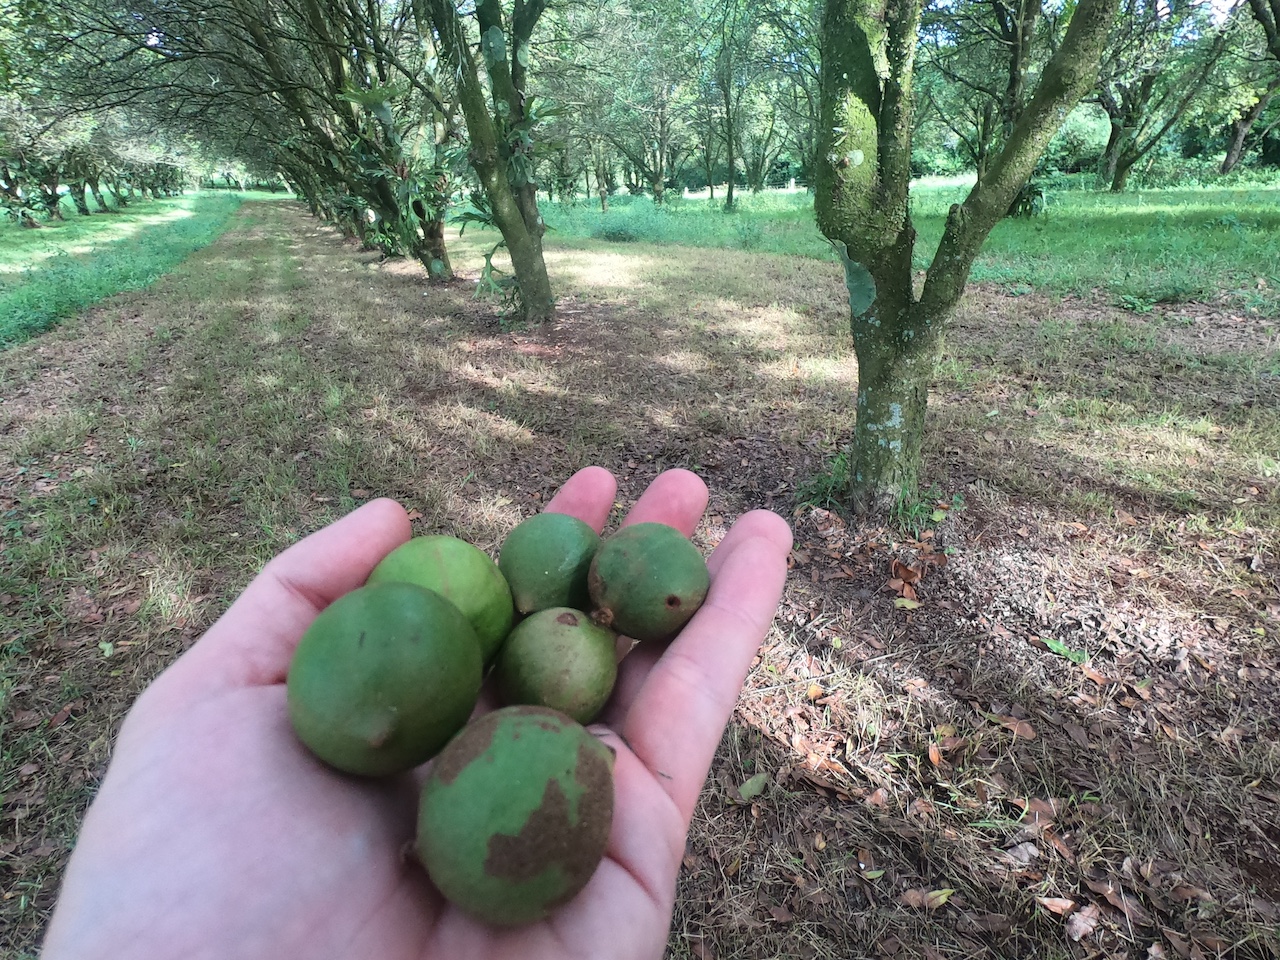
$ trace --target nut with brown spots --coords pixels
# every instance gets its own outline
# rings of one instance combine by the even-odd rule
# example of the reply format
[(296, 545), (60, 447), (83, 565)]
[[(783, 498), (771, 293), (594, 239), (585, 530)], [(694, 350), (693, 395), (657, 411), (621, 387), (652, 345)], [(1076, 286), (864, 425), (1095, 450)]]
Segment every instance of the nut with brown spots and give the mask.
[(445, 748), (424, 785), (419, 810), (417, 852), (433, 883), (447, 899), (482, 921), (497, 926), (516, 926), (540, 920), (574, 896), (589, 882), (603, 856), (613, 819), (613, 753), (579, 724), (554, 710), (520, 705), (495, 711), (471, 723)]

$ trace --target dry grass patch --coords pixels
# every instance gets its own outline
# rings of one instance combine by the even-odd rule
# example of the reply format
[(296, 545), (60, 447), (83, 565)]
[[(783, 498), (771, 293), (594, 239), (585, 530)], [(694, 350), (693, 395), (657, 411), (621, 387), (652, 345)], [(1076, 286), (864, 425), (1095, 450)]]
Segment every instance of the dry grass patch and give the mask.
[[(1278, 567), (1280, 409), (1274, 327), (1205, 311), (1190, 322), (978, 289), (965, 302), (934, 392), (926, 470), (938, 501), (911, 506), (900, 530), (867, 527), (797, 500), (797, 489), (827, 468), (850, 434), (855, 387), (838, 266), (723, 250), (550, 246), (549, 258), (562, 299), (559, 321), (544, 330), (505, 329), (495, 304), (472, 299), (473, 278), (429, 289), (417, 267), (360, 252), (289, 205), (246, 206), (236, 229), (146, 293), (121, 297), (0, 358), (0, 488), (3, 765), (0, 769), (0, 949), (21, 957), (33, 951), (76, 829), (131, 698), (207, 626), (268, 556), (372, 496), (394, 496), (414, 512), (417, 531), (451, 530), (490, 550), (579, 466), (600, 462), (620, 477), (619, 513), (662, 468), (688, 466), (708, 479), (713, 501), (696, 539), (708, 549), (741, 511), (768, 506), (792, 517), (798, 538), (787, 596), (721, 749), (691, 835), (670, 949), (671, 957), (904, 957), (1273, 956), (1280, 922)], [(454, 262), (477, 264), (488, 237), (467, 232)]]

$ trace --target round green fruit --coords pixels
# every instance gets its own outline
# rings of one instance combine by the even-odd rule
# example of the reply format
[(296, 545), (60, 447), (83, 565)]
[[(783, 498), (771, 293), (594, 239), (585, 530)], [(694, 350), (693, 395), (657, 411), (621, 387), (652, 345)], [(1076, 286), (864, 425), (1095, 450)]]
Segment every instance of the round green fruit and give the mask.
[(455, 606), (438, 595), (409, 583), (384, 583), (360, 588), (339, 598), (318, 615), (303, 636), (293, 656), (287, 678), (287, 711), (299, 739), (319, 758), (343, 772), (377, 777), (409, 770), (434, 756), (466, 723), (477, 702), (483, 671), (478, 642), (470, 625)]
[(597, 622), (621, 634), (643, 641), (665, 640), (678, 632), (702, 604), (709, 589), (709, 574), (705, 562), (695, 546), (675, 528), (659, 523), (639, 523), (622, 528), (603, 542), (592, 563), (589, 575), (589, 588)]
[(590, 564), (600, 544), (600, 538), (588, 524), (570, 515), (552, 512), (538, 514), (523, 521), (510, 532), (501, 549), (498, 564), (510, 587), (516, 608), (522, 613), (528, 614), (553, 607), (585, 608), (589, 602), (587, 580)]
[(536, 705), (555, 709), (584, 724), (592, 721), (608, 699), (617, 676), (616, 637), (611, 631), (593, 623), (585, 613), (565, 607), (555, 607), (532, 614), (515, 627), (503, 646), (495, 665), (495, 677), (499, 695), (504, 703)]
[(613, 809), (613, 753), (582, 726), (554, 710), (517, 705), (489, 713), (466, 726), (435, 760), (421, 793), (416, 849), (433, 883), (447, 899), (480, 920), (495, 926), (517, 926), (545, 918), (552, 910), (574, 897), (589, 881), (603, 857), (609, 836)]
[(455, 604), (471, 624), (479, 640), (484, 661), (488, 662), (497, 652), (512, 626), (514, 614), (510, 590), (504, 577), (490, 557), (476, 547), (456, 537), (437, 535), (413, 538), (390, 553), (375, 567), (367, 583), (393, 582), (409, 582), (433, 591)]

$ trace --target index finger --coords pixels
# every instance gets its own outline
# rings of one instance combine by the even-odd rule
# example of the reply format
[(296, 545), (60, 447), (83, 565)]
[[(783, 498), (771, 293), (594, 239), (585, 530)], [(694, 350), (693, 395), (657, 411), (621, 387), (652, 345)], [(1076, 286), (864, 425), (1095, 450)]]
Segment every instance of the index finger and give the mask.
[(616, 480), (608, 470), (598, 466), (589, 466), (578, 471), (569, 478), (546, 505), (543, 512), (564, 513), (575, 517), (590, 525), (598, 534), (603, 530), (614, 502), (617, 488)]

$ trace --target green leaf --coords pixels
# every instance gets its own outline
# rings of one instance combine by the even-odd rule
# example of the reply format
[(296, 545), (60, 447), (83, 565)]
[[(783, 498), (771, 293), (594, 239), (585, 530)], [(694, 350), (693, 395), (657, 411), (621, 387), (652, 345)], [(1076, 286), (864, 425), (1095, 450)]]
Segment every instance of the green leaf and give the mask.
[(886, 873), (886, 869), (875, 869), (862, 872), (862, 875), (865, 879), (872, 880), (878, 879)]
[(861, 317), (870, 311), (876, 299), (876, 284), (867, 268), (849, 257), (847, 247), (842, 241), (831, 241), (840, 254), (845, 270), (846, 285), (851, 312), (854, 317)]
[(769, 775), (766, 771), (756, 774), (738, 787), (738, 791), (741, 797), (745, 801), (749, 801), (762, 793), (769, 781)]
[(922, 605), (919, 601), (904, 597), (900, 597), (894, 600), (895, 608), (900, 609), (913, 610), (917, 609)]
[(926, 905), (928, 909), (933, 910), (944, 905), (955, 892), (953, 888), (946, 888), (929, 891), (926, 896)]
[(1042, 637), (1041, 639), (1051, 651), (1077, 664), (1084, 664), (1088, 659), (1087, 653), (1073, 649), (1060, 641), (1050, 637)]

